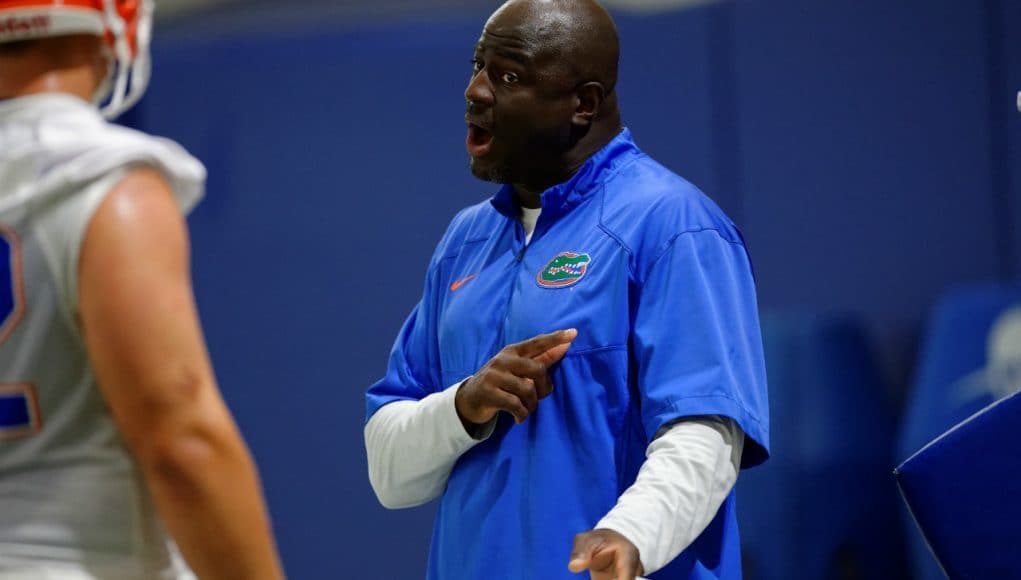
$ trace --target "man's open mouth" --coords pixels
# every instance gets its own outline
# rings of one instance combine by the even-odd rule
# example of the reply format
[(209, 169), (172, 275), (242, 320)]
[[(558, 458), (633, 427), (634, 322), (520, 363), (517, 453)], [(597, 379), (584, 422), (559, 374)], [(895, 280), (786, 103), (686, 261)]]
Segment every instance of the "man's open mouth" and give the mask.
[(466, 145), (469, 154), (473, 157), (481, 157), (487, 154), (490, 150), (492, 145), (493, 135), (490, 131), (478, 125), (469, 123)]

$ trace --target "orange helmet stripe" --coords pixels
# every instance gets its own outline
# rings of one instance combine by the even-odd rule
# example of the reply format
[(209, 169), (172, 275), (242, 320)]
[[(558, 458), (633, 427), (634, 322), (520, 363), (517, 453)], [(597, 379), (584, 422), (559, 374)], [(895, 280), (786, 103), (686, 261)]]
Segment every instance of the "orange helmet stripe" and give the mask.
[(0, 9), (27, 8), (69, 7), (82, 8), (89, 8), (103, 11), (102, 0), (65, 0), (61, 1), (53, 0), (0, 0)]

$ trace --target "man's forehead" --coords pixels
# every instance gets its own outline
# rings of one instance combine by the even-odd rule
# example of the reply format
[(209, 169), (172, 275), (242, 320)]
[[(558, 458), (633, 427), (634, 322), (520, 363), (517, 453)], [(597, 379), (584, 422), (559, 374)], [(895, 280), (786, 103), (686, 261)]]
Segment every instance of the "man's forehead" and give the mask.
[(476, 50), (482, 51), (487, 50), (492, 50), (502, 55), (521, 60), (530, 60), (535, 57), (538, 49), (535, 39), (530, 38), (518, 31), (491, 27), (488, 22), (476, 44)]

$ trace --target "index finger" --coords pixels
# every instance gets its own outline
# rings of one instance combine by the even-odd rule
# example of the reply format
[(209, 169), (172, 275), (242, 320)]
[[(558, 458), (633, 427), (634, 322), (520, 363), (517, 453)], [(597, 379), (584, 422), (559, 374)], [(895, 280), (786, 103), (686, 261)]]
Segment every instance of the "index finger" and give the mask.
[(569, 558), (568, 569), (575, 573), (580, 572), (590, 567), (593, 555), (600, 545), (600, 539), (587, 533), (583, 533), (576, 536), (574, 540), (574, 545)]
[(572, 328), (539, 335), (521, 342), (510, 345), (512, 350), (517, 354), (521, 356), (530, 358), (535, 357), (559, 345), (571, 342), (577, 335), (577, 330)]

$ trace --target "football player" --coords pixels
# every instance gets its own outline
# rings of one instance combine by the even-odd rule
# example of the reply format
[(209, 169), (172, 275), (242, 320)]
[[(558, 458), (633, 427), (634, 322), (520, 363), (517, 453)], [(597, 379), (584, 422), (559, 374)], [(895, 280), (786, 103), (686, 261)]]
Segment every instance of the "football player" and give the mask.
[(177, 144), (108, 123), (137, 101), (148, 83), (151, 0), (0, 0), (0, 578), (119, 579), (265, 579), (282, 577), (255, 465), (217, 388), (197, 316), (190, 280), (188, 237), (183, 217), (203, 195), (205, 168)]

